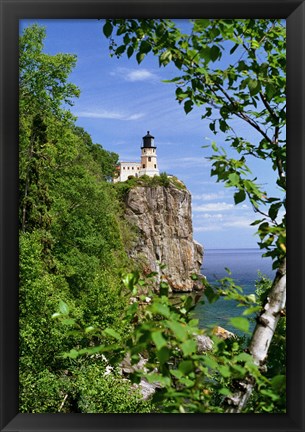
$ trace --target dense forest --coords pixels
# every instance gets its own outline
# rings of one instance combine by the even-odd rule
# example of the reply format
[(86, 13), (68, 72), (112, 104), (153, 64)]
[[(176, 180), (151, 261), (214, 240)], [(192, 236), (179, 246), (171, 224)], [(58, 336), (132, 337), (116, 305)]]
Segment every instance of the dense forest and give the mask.
[[(62, 54), (51, 56), (43, 53), (44, 29), (35, 25), (25, 31), (20, 40), (20, 279), (20, 411), (25, 412), (67, 412), (74, 411), (91, 412), (124, 411), (128, 412), (145, 410), (145, 405), (132, 394), (129, 384), (115, 377), (104, 377), (105, 365), (100, 359), (95, 360), (88, 358), (77, 361), (61, 358), (61, 353), (75, 346), (84, 347), (94, 343), (94, 337), (74, 334), (70, 330), (68, 319), (63, 328), (52, 316), (63, 299), (73, 312), (73, 317), (80, 327), (88, 323), (103, 328), (110, 327), (123, 331), (121, 318), (126, 306), (126, 298), (120, 294), (122, 287), (121, 274), (129, 265), (125, 250), (130, 234), (120, 215), (122, 210), (113, 187), (107, 180), (113, 173), (119, 155), (105, 151), (99, 144), (93, 144), (89, 134), (75, 125), (75, 119), (62, 105), (72, 103), (72, 98), (79, 95), (79, 90), (66, 79), (77, 61), (74, 56)], [(61, 303), (61, 308), (68, 307)]]
[[(135, 234), (123, 217), (122, 195), (137, 183), (132, 181), (123, 186), (110, 183), (119, 155), (107, 151), (99, 144), (93, 143), (89, 134), (78, 126), (68, 108), (81, 91), (68, 80), (76, 62), (75, 56), (68, 54), (47, 55), (43, 50), (46, 35), (44, 28), (34, 25), (25, 30), (20, 39), (20, 135), (19, 142), (20, 206), (19, 223), (20, 235), (20, 411), (32, 413), (60, 412), (103, 413), (144, 413), (227, 412), (234, 403), (235, 390), (244, 382), (254, 387), (249, 403), (242, 409), (246, 412), (285, 412), (285, 317), (283, 313), (270, 349), (268, 365), (263, 368), (255, 363), (247, 348), (249, 342), (248, 317), (261, 310), (270, 289), (270, 281), (260, 280), (256, 295), (245, 296), (229, 277), (219, 282), (219, 287), (211, 287), (206, 281), (205, 296), (210, 301), (215, 301), (224, 292), (239, 303), (244, 313), (235, 320), (236, 327), (244, 331), (246, 337), (223, 340), (209, 334), (214, 348), (200, 353), (195, 337), (203, 334), (192, 314), (195, 306), (193, 296), (182, 296), (180, 304), (173, 304), (168, 296), (168, 286), (164, 282), (157, 293), (149, 291), (151, 274), (145, 279), (128, 257), (128, 249)], [(120, 365), (127, 355), (133, 365), (145, 356), (146, 368), (134, 371), (127, 377), (123, 375)], [(158, 389), (152, 398), (144, 401), (138, 385), (143, 376), (149, 383), (158, 383)], [(158, 181), (145, 183), (152, 187), (157, 184), (168, 184), (168, 178), (163, 174)], [(149, 294), (151, 302), (145, 306), (144, 298)], [(131, 304), (130, 297), (138, 300)]]

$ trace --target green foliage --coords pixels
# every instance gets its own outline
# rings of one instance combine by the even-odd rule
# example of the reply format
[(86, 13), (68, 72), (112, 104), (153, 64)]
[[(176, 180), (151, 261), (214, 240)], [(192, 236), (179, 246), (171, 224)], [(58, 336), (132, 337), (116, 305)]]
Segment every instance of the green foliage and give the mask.
[(20, 379), (21, 385), (21, 401), (20, 408), (21, 412), (34, 413), (67, 413), (71, 412), (86, 413), (147, 413), (152, 411), (151, 403), (143, 401), (138, 389), (133, 387), (131, 383), (125, 380), (119, 375), (113, 372), (110, 374), (104, 361), (101, 358), (91, 361), (89, 366), (87, 361), (79, 361), (74, 363), (69, 369), (58, 371), (55, 373), (45, 369), (38, 373), (21, 373)]
[(78, 373), (77, 380), (77, 391), (79, 392), (78, 401), (78, 407), (81, 413), (147, 413), (151, 412), (151, 404), (142, 400), (139, 390), (132, 388), (131, 383), (114, 374), (105, 375), (105, 369), (101, 368), (97, 363), (80, 369)]
[(65, 401), (65, 395), (71, 391), (71, 383), (68, 378), (63, 372), (61, 376), (59, 376), (46, 369), (42, 370), (44, 371), (34, 373), (27, 371), (26, 374), (23, 370), (20, 375), (20, 406), (19, 408), (21, 412), (32, 413), (44, 413), (69, 412), (70, 405), (69, 400), (61, 407), (63, 401)]
[[(117, 343), (111, 347), (104, 343), (80, 350), (74, 350), (64, 354), (65, 358), (80, 359), (84, 356), (90, 356), (104, 351), (115, 367), (119, 353), (130, 356), (132, 363), (137, 363), (140, 354), (147, 359), (145, 370), (141, 369), (134, 372), (130, 377), (133, 382), (138, 383), (142, 377), (150, 383), (158, 383), (160, 388), (152, 397), (151, 412), (181, 413), (194, 413), (225, 412), (223, 402), (233, 394), (239, 381), (249, 376), (254, 383), (257, 390), (245, 412), (263, 412), (280, 410), (281, 395), (276, 392), (283, 389), (283, 380), (279, 374), (270, 378), (264, 375), (254, 363), (251, 355), (245, 351), (245, 338), (221, 339), (210, 333), (213, 343), (212, 350), (200, 352), (196, 338), (204, 333), (198, 327), (198, 321), (193, 314), (195, 304), (192, 296), (181, 296), (180, 304), (173, 304), (166, 293), (166, 283), (162, 283), (165, 288), (157, 294), (149, 292), (151, 302), (143, 308), (140, 301), (132, 304), (123, 319), (129, 321), (133, 328), (128, 338), (122, 339), (118, 334), (107, 329), (100, 332), (110, 334)], [(135, 296), (144, 283), (136, 272), (124, 276), (124, 284)], [(249, 323), (247, 317), (240, 316), (235, 318), (236, 327), (244, 331), (248, 329)], [(239, 293), (239, 301), (246, 309), (255, 300)]]
[(119, 155), (113, 152), (106, 151), (100, 144), (94, 144), (89, 134), (81, 127), (75, 126), (74, 129), (75, 133), (79, 136), (86, 145), (95, 162), (99, 165), (103, 180), (111, 180), (115, 172), (116, 166), (118, 162)]
[(75, 56), (63, 54), (52, 56), (43, 53), (44, 29), (35, 25), (26, 29), (20, 39), (20, 188), (20, 286), (20, 406), (22, 412), (58, 412), (63, 399), (68, 394), (61, 412), (70, 412), (76, 409), (78, 397), (72, 394), (74, 378), (71, 361), (62, 357), (61, 353), (76, 347), (80, 349), (99, 340), (99, 336), (90, 331), (81, 333), (77, 331), (88, 321), (93, 326), (110, 327), (127, 335), (130, 328), (122, 326), (121, 317), (128, 304), (128, 298), (121, 293), (123, 286), (119, 273), (126, 270), (129, 263), (125, 248), (125, 240), (129, 235), (127, 226), (121, 222), (121, 206), (114, 188), (106, 180), (112, 175), (118, 155), (106, 151), (101, 146), (92, 143), (91, 137), (82, 129), (75, 126), (73, 116), (61, 107), (63, 103), (72, 103), (71, 97), (79, 95), (76, 87), (66, 81), (76, 62)]
[(181, 190), (185, 190), (186, 188), (184, 184), (180, 180), (174, 176), (169, 176), (165, 172), (157, 176), (149, 177), (151, 176), (144, 175), (140, 177), (135, 177), (131, 176), (124, 182), (119, 182), (114, 184), (115, 188), (118, 192), (120, 198), (123, 199), (129, 191), (131, 189), (138, 186), (141, 187), (147, 187), (152, 188), (160, 186), (168, 187), (173, 186)]

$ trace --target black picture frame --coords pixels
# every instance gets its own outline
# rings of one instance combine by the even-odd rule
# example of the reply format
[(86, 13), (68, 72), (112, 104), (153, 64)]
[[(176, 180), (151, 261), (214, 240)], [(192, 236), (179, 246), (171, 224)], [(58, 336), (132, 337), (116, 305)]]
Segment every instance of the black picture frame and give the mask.
[[(304, 350), (305, 346), (304, 329), (304, 270), (305, 266), (304, 245), (304, 228), (305, 214), (304, 209), (305, 135), (304, 131), (305, 119), (305, 5), (303, 1), (285, 0), (181, 0), (147, 1), (143, 0), (81, 1), (0, 0), (1, 8), (1, 171), (1, 350), (1, 392), (0, 396), (1, 410), (0, 428), (2, 432), (25, 431), (164, 431), (280, 431), (291, 432), (304, 431), (305, 402), (304, 397)], [(136, 18), (287, 18), (287, 54), (288, 72), (287, 109), (288, 170), (288, 290), (287, 313), (288, 318), (287, 337), (288, 354), (287, 369), (287, 414), (190, 414), (186, 415), (154, 414), (18, 414), (18, 223), (18, 70), (18, 27), (20, 19), (31, 18), (104, 18), (108, 17)]]

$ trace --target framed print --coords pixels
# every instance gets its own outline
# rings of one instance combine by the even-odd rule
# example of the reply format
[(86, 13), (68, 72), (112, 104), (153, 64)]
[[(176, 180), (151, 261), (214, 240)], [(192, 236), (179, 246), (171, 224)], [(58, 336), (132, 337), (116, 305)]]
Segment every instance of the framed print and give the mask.
[[(304, 130), (305, 6), (303, 1), (278, 0), (194, 1), (52, 1), (1, 0), (1, 402), (1, 431), (234, 431), (304, 431), (304, 165)], [(287, 304), (286, 299), (286, 243), (288, 247)], [(286, 167), (288, 174), (288, 192), (286, 200)]]

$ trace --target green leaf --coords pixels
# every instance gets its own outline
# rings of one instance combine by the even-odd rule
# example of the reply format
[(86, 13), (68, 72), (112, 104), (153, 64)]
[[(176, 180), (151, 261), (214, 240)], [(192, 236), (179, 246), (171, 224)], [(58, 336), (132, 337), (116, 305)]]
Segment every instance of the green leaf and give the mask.
[(108, 38), (111, 36), (113, 29), (113, 28), (112, 24), (108, 21), (106, 21), (105, 25), (103, 27), (103, 31), (104, 35)]
[(253, 96), (259, 92), (261, 88), (260, 84), (257, 80), (251, 79), (249, 79), (248, 82), (248, 87), (250, 91), (250, 95)]
[(162, 365), (163, 364), (165, 363), (169, 360), (170, 356), (170, 351), (167, 347), (163, 347), (159, 350), (158, 350), (156, 354), (158, 359)]
[(254, 303), (256, 303), (257, 302), (255, 294), (250, 294), (246, 296), (246, 298), (249, 302)]
[(231, 395), (231, 393), (229, 389), (225, 388), (221, 388), (219, 391), (218, 389), (218, 393), (223, 395), (226, 396), (227, 396)]
[(73, 325), (75, 324), (75, 320), (71, 318), (69, 319), (65, 319), (61, 321), (62, 324), (67, 325)]
[(163, 386), (167, 386), (170, 385), (171, 381), (171, 379), (170, 377), (162, 376), (161, 374), (154, 372), (145, 375), (145, 377), (149, 383), (157, 383), (155, 382), (165, 385)]
[(160, 55), (159, 60), (160, 58), (160, 63), (164, 65), (164, 66), (169, 63), (172, 59), (172, 54), (170, 50), (167, 50), (165, 51)]
[(229, 367), (226, 365), (220, 365), (218, 369), (220, 373), (223, 377), (228, 378), (231, 376), (231, 372)]
[(70, 352), (65, 355), (68, 356), (70, 358), (75, 359), (79, 356), (79, 352), (74, 349), (73, 349), (69, 351)]
[(174, 334), (179, 340), (184, 341), (188, 336), (186, 328), (180, 323), (175, 321), (168, 321), (167, 324)]
[(272, 220), (275, 220), (278, 214), (278, 212), (280, 208), (282, 205), (282, 203), (281, 202), (277, 203), (279, 202), (272, 204), (268, 212), (268, 214)]
[(232, 173), (230, 174), (229, 174), (228, 178), (230, 182), (230, 183), (232, 186), (236, 186), (239, 185), (240, 181), (240, 176), (236, 173)]
[(142, 53), (146, 54), (151, 51), (151, 44), (145, 40), (143, 40), (140, 45), (139, 50)]
[(214, 359), (207, 355), (205, 356), (204, 357), (204, 364), (209, 368), (214, 370), (218, 369), (218, 364)]
[(210, 25), (211, 21), (208, 19), (196, 19), (196, 20), (194, 24), (194, 30), (198, 32), (200, 32)]
[(167, 342), (163, 336), (161, 331), (153, 331), (151, 335), (152, 339), (155, 344), (157, 349), (159, 350), (163, 347), (167, 345)]
[(206, 47), (202, 48), (199, 52), (199, 56), (205, 60), (207, 62), (211, 61), (210, 60), (210, 55), (211, 49), (209, 47)]
[(240, 330), (243, 332), (248, 332), (249, 330), (249, 323), (248, 319), (241, 317), (234, 317), (229, 320), (229, 321), (231, 325)]
[(273, 390), (279, 393), (285, 390), (286, 384), (286, 376), (284, 375), (276, 375), (271, 379), (271, 383)]
[(151, 311), (154, 313), (159, 314), (167, 318), (170, 316), (170, 311), (168, 306), (161, 303), (154, 302), (151, 307)]
[(165, 30), (165, 26), (163, 24), (159, 24), (156, 29), (156, 35), (159, 37), (161, 37), (163, 34)]
[(210, 286), (206, 286), (204, 290), (204, 294), (207, 298), (210, 304), (214, 303), (219, 298), (219, 294), (216, 293)]
[(251, 43), (251, 48), (256, 49), (258, 49), (260, 46), (259, 42), (255, 40), (252, 40)]
[[(189, 324), (190, 327), (198, 327), (199, 321), (199, 319), (194, 319), (190, 320), (188, 324)], [(200, 294), (199, 294), (200, 296), (202, 295)]]
[(244, 190), (242, 189), (240, 190), (234, 194), (234, 199), (235, 205), (236, 205), (242, 202), (246, 199), (246, 194)]
[(267, 100), (270, 101), (274, 95), (275, 95), (277, 90), (276, 90), (275, 86), (271, 83), (268, 83), (265, 88)]
[(135, 286), (139, 279), (139, 277), (138, 273), (134, 272), (136, 273), (129, 273), (124, 276), (122, 280), (125, 286), (131, 290), (133, 290)]
[(235, 357), (235, 361), (242, 361), (248, 363), (248, 362), (253, 363), (253, 359), (252, 355), (245, 352), (243, 352), (239, 354)]
[(179, 379), (183, 376), (183, 372), (180, 370), (174, 369), (176, 370), (170, 370), (170, 373), (174, 376)]
[(66, 315), (70, 314), (69, 313), (69, 308), (67, 304), (63, 301), (61, 300), (59, 303), (59, 309), (61, 313), (61, 314)]
[(145, 54), (140, 52), (138, 52), (136, 56), (136, 58), (139, 65), (143, 60), (145, 56)]
[(195, 381), (190, 379), (187, 377), (182, 377), (180, 381), (181, 383), (182, 384), (188, 388), (193, 387), (195, 383)]
[(121, 340), (121, 336), (114, 330), (110, 328), (105, 328), (107, 329), (103, 330), (103, 333), (105, 333), (110, 336), (120, 341)]
[[(216, 141), (212, 141), (211, 143), (212, 149), (216, 152), (218, 152), (218, 148), (215, 142)], [(215, 131), (215, 126), (214, 129)]]
[(261, 306), (253, 306), (255, 307), (251, 307), (244, 310), (242, 314), (244, 316), (248, 316), (253, 314), (257, 312), (261, 309)]
[(191, 100), (187, 100), (184, 104), (184, 110), (187, 115), (192, 109), (193, 107), (193, 101)]
[(120, 55), (125, 52), (126, 47), (125, 45), (122, 45), (118, 47), (115, 52), (117, 56), (118, 55)]
[(127, 50), (127, 57), (129, 58), (133, 55), (134, 51), (134, 48), (130, 45)]
[(187, 340), (181, 344), (181, 348), (183, 352), (184, 355), (187, 356), (196, 352), (196, 342), (193, 340)]
[(159, 293), (160, 297), (163, 296), (168, 297), (169, 291), (169, 287), (168, 283), (164, 282), (161, 282), (160, 284)]
[(222, 132), (226, 132), (229, 128), (229, 127), (226, 121), (222, 120), (219, 120), (219, 127)]
[(213, 62), (217, 60), (219, 57), (221, 52), (219, 47), (215, 45), (213, 45), (210, 51), (210, 57)]
[(189, 360), (185, 360), (185, 361), (180, 362), (178, 368), (185, 376), (194, 370), (194, 366), (193, 361)]

